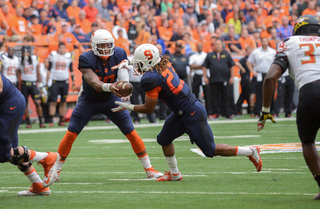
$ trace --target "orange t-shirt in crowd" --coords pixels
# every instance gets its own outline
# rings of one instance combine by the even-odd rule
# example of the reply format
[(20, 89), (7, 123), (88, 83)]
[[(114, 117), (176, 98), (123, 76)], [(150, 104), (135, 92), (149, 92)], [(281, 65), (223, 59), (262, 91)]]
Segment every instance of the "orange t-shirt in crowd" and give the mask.
[(66, 10), (69, 17), (69, 18), (72, 17), (73, 17), (77, 20), (79, 17), (79, 13), (81, 10), (81, 8), (79, 7), (75, 7), (75, 8), (71, 6), (69, 6)]
[(172, 20), (173, 19), (169, 20), (169, 26), (172, 31), (173, 25), (173, 23), (177, 23), (179, 27), (183, 27), (184, 25), (182, 18), (180, 18), (175, 22)]
[(212, 44), (214, 44), (210, 42), (212, 41), (202, 41), (203, 47), (203, 51), (207, 53), (214, 51), (212, 49)]
[(43, 25), (41, 24), (37, 24), (29, 26), (29, 28), (31, 31), (32, 35), (42, 35)]
[(193, 30), (191, 30), (193, 39), (196, 40), (200, 40), (200, 36), (196, 28)]
[(276, 49), (277, 48), (277, 44), (275, 40), (271, 39), (269, 39), (269, 45), (271, 48)]
[(150, 33), (144, 30), (142, 30), (138, 35), (138, 37), (136, 39), (136, 44), (138, 45), (146, 43), (148, 43), (151, 35), (150, 34)]
[(119, 8), (122, 13), (127, 10), (129, 10), (133, 7), (131, 7), (132, 3), (132, 0), (117, 0), (117, 4)]
[[(65, 32), (64, 34), (63, 32), (63, 41), (66, 45), (66, 47), (69, 52), (73, 51), (74, 47), (75, 46), (79, 46), (80, 44), (73, 34), (69, 32)], [(58, 42), (58, 35), (57, 32), (54, 38), (55, 41)]]
[(171, 38), (173, 34), (172, 30), (170, 28), (166, 28), (162, 26), (160, 26), (159, 28), (158, 26), (159, 35), (161, 38), (162, 39), (165, 41), (169, 41)]
[[(9, 22), (9, 27), (15, 29), (18, 35), (24, 35), (26, 34), (27, 26), (27, 22), (25, 18), (21, 17), (14, 16), (9, 20), (8, 24)], [(8, 30), (7, 35), (10, 36), (14, 34), (10, 31), (12, 30)]]
[(131, 54), (129, 48), (129, 43), (128, 39), (122, 38), (118, 38), (117, 40), (116, 38), (115, 45), (117, 47), (123, 48), (126, 52), (128, 56), (129, 55)]
[(229, 20), (233, 18), (234, 14), (234, 11), (232, 11), (228, 13), (225, 19), (225, 21), (227, 24)]
[(2, 30), (3, 29), (7, 29), (3, 26), (5, 26), (3, 23), (3, 22), (7, 24), (8, 27), (8, 23), (6, 18), (3, 13), (1, 9), (0, 10), (0, 22)]
[(314, 15), (315, 16), (317, 12), (317, 10), (311, 10), (308, 8), (304, 10), (303, 9), (302, 15)]
[(32, 0), (19, 0), (19, 4), (24, 8), (26, 8), (30, 7), (30, 6), (32, 2)]
[(97, 8), (91, 8), (87, 5), (88, 6), (83, 7), (83, 9), (86, 13), (86, 20), (87, 18), (90, 22), (91, 20), (91, 23), (96, 21), (96, 17), (99, 12)]
[(91, 31), (91, 27), (92, 23), (91, 21), (87, 19), (83, 19), (83, 20), (82, 22), (79, 18), (76, 22), (78, 25), (79, 23), (81, 27), (84, 32), (87, 33)]
[(246, 50), (245, 49), (250, 46), (252, 49), (255, 49), (256, 47), (254, 40), (250, 37), (245, 38), (241, 37), (240, 37), (238, 41), (239, 41), (242, 48), (242, 49)]
[(260, 35), (261, 39), (266, 37), (267, 38), (269, 39), (271, 37), (271, 33), (270, 35), (267, 31), (262, 31)]

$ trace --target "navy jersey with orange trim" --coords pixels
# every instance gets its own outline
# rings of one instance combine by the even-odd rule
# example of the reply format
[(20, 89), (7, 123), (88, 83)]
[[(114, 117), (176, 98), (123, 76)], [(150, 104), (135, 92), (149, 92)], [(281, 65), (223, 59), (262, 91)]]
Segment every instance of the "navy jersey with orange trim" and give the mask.
[(0, 74), (2, 79), (3, 85), (3, 89), (1, 93), (0, 94), (0, 103), (3, 103), (1, 102), (15, 96), (16, 92), (15, 94), (16, 87), (3, 75), (1, 71), (0, 70)]
[[(118, 69), (113, 70), (110, 68), (118, 64), (125, 59), (127, 59), (127, 55), (124, 49), (115, 46), (114, 50), (114, 54), (108, 58), (106, 64), (103, 64), (102, 60), (91, 51), (89, 51), (85, 52), (80, 55), (79, 60), (78, 69), (90, 69), (94, 71), (98, 76), (100, 80), (106, 83), (112, 83), (116, 81), (117, 79), (117, 73)], [(99, 92), (97, 91), (88, 84), (85, 80), (86, 79), (82, 79), (83, 81), (83, 86), (84, 92), (83, 94), (88, 98), (100, 101), (102, 100), (103, 101), (108, 100), (111, 94), (110, 92)]]
[(190, 88), (184, 81), (180, 79), (171, 64), (168, 64), (167, 68), (160, 74), (154, 69), (147, 72), (142, 76), (140, 83), (142, 89), (146, 92), (147, 96), (154, 98), (159, 98), (163, 100), (171, 110), (175, 113), (179, 113), (179, 111), (183, 111), (187, 109), (192, 105), (193, 105), (195, 101), (195, 97)]

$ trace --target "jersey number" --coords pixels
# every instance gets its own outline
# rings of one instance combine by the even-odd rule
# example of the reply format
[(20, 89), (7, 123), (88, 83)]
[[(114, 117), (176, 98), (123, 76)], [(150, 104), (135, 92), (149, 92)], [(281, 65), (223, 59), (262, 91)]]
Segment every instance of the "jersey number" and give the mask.
[(145, 57), (146, 55), (147, 60), (151, 60), (153, 57), (153, 55), (150, 49), (145, 51), (144, 52)]
[(305, 51), (305, 56), (307, 56), (310, 58), (307, 60), (301, 60), (301, 63), (302, 65), (307, 64), (311, 64), (316, 63), (315, 54), (314, 56), (315, 48), (316, 48), (320, 46), (320, 44), (319, 43), (315, 44), (310, 43), (307, 43), (303, 44), (299, 44), (300, 49), (301, 48), (304, 47), (308, 47), (308, 49), (309, 50)]
[(16, 75), (16, 67), (8, 67), (7, 72), (8, 75)]
[(56, 70), (65, 70), (66, 68), (66, 63), (64, 62), (56, 62)]
[(29, 66), (28, 68), (27, 66), (23, 68), (24, 74), (27, 75), (29, 74), (30, 75), (34, 74), (34, 70), (33, 66)]
[[(172, 83), (172, 81), (174, 77), (173, 73), (168, 69), (166, 69), (166, 70), (162, 72), (162, 76), (166, 78), (167, 77), (166, 81), (168, 86), (172, 92), (176, 95), (182, 90), (183, 86), (183, 81), (181, 79), (178, 86), (176, 88)], [(180, 83), (181, 81), (182, 83)]]

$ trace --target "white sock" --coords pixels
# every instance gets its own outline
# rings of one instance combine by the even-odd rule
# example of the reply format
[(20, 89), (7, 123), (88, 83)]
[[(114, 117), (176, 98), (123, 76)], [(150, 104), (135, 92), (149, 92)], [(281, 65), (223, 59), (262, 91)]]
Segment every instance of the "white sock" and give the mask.
[(171, 174), (178, 174), (179, 172), (177, 165), (177, 161), (175, 155), (168, 157), (167, 156), (165, 157), (168, 165), (169, 165), (169, 167)]
[(146, 154), (142, 156), (139, 156), (139, 159), (141, 163), (145, 169), (148, 169), (152, 167), (148, 154)]
[(31, 183), (43, 183), (42, 179), (40, 177), (37, 173), (34, 167), (33, 170), (29, 173), (24, 175), (30, 180)]
[(248, 147), (243, 147), (237, 146), (237, 151), (236, 156), (249, 156), (253, 154), (253, 151)]
[(34, 162), (38, 162), (44, 159), (48, 156), (48, 153), (46, 152), (40, 152), (32, 151), (36, 154), (35, 155), (30, 161)]
[(64, 164), (64, 163), (65, 162), (60, 160), (58, 163), (57, 168), (57, 172), (61, 172), (62, 168)]

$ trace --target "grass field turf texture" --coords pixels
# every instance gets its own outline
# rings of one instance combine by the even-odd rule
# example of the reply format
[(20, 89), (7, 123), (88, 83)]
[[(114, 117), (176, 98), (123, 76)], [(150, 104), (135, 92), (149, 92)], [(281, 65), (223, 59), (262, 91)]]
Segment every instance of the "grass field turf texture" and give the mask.
[[(320, 208), (320, 201), (315, 201), (311, 198), (318, 192), (318, 188), (306, 165), (301, 152), (275, 153), (262, 154), (263, 166), (261, 173), (257, 173), (253, 164), (245, 157), (216, 157), (212, 159), (202, 157), (189, 150), (197, 147), (191, 144), (186, 134), (174, 142), (179, 169), (184, 177), (183, 181), (177, 182), (157, 182), (153, 180), (147, 180), (146, 175), (138, 159), (131, 148), (130, 144), (117, 128), (112, 123), (108, 124), (103, 121), (90, 121), (86, 128), (77, 138), (62, 170), (60, 182), (53, 184), (50, 188), (53, 194), (43, 197), (16, 197), (18, 191), (29, 189), (31, 184), (16, 167), (8, 163), (0, 164), (0, 208), (131, 208), (164, 208), (168, 209), (177, 208), (185, 209), (190, 208), (276, 208)], [(269, 120), (261, 132), (256, 132), (256, 123), (258, 119), (253, 119), (245, 116), (231, 120), (222, 119), (209, 121), (214, 133), (216, 143), (225, 143), (244, 146), (253, 145), (288, 143), (298, 143), (299, 141), (294, 118), (288, 119), (276, 119), (277, 123), (273, 125)], [(43, 129), (34, 128), (30, 130), (25, 129), (22, 124), (19, 130), (20, 145), (25, 145), (36, 151), (57, 151), (60, 142), (67, 129), (58, 127)], [(136, 130), (144, 140), (149, 155), (154, 168), (162, 172), (169, 169), (163, 155), (161, 147), (156, 141), (156, 136), (161, 129), (162, 123), (150, 124), (143, 120), (143, 124), (136, 125)], [(33, 163), (42, 179), (44, 174), (42, 167)]]

